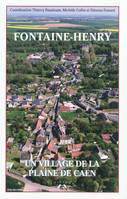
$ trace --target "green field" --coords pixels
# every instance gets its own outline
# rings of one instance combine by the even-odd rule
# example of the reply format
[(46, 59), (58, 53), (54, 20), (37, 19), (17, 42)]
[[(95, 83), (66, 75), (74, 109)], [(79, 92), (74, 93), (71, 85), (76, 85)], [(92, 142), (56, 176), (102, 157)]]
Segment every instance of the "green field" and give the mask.
[(60, 114), (63, 119), (64, 120), (70, 122), (77, 118), (78, 114), (75, 112), (60, 112)]

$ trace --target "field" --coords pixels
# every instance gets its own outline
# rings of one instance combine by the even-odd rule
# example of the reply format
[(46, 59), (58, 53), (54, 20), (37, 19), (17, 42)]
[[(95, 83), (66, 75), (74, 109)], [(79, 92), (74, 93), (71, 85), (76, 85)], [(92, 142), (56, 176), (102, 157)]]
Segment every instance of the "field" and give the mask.
[(20, 25), (16, 24), (17, 25), (12, 25), (15, 23), (10, 24), (12, 23), (8, 23), (7, 26), (7, 28), (11, 28), (26, 29), (46, 29), (50, 28), (63, 27), (88, 27), (84, 25), (83, 25), (67, 23), (51, 23), (36, 25), (32, 24), (34, 25), (25, 24), (21, 24), (20, 22)]
[(77, 118), (77, 115), (79, 115), (75, 112), (61, 112), (60, 114), (63, 119), (64, 120), (70, 122)]
[(118, 21), (116, 20), (105, 20), (101, 19), (97, 20), (87, 20), (84, 18), (85, 19), (81, 19), (80, 21), (75, 19), (74, 21), (73, 19), (67, 20), (63, 20), (45, 21), (47, 20), (43, 21), (8, 21), (7, 23), (7, 27), (9, 30), (12, 29), (16, 29), (33, 30), (38, 30), (45, 29), (43, 30), (50, 29), (55, 28), (53, 29), (62, 28), (74, 28), (78, 29), (82, 28), (83, 29), (87, 28), (92, 29), (102, 29), (106, 31), (118, 31)]
[(107, 31), (114, 32), (118, 32), (118, 29), (98, 29), (101, 31)]

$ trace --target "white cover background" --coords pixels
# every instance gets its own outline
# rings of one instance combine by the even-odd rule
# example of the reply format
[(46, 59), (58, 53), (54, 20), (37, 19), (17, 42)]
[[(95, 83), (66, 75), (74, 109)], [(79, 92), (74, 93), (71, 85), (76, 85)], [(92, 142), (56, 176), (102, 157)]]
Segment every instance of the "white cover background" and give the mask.
[[(127, 199), (127, 0), (67, 0), (38, 0), (19, 0), (21, 1), (15, 0), (0, 0), (0, 199), (12, 199), (31, 198), (31, 199), (35, 198), (40, 199), (40, 198), (53, 199), (95, 199)], [(119, 77), (120, 83), (119, 81), (120, 109), (120, 114), (119, 127), (120, 125), (119, 134), (119, 139), (120, 143), (119, 150), (119, 160), (120, 164), (119, 171), (119, 187), (120, 193), (92, 193), (94, 194), (88, 193), (46, 193), (45, 192), (39, 193), (25, 193), (21, 192), (17, 193), (6, 193), (5, 190), (5, 138), (6, 114), (5, 109), (6, 111), (6, 106), (5, 102), (6, 98), (6, 5), (10, 5), (13, 6), (17, 5), (21, 6), (24, 5), (29, 6), (27, 5), (38, 6), (78, 6), (120, 6), (120, 49), (119, 53), (120, 57), (119, 73)]]

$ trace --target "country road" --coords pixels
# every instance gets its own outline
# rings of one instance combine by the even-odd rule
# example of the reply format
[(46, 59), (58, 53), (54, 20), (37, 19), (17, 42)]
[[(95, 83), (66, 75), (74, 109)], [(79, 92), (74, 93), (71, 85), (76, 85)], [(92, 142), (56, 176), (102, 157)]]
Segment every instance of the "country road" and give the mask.
[(38, 184), (31, 181), (25, 178), (15, 175), (11, 173), (7, 172), (7, 175), (18, 180), (20, 180), (24, 182), (25, 184), (23, 191), (24, 192), (42, 192), (42, 190), (46, 190), (50, 192), (75, 192), (72, 190), (65, 190), (55, 187), (51, 187), (43, 185)]

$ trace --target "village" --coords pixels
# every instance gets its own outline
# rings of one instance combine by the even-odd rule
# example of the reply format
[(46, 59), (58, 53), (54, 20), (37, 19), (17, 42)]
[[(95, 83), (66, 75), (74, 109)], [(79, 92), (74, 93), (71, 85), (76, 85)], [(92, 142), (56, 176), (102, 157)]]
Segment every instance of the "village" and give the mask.
[[(69, 52), (70, 53), (63, 53), (60, 60), (62, 64), (58, 64), (52, 69), (53, 77), (51, 80), (44, 83), (30, 82), (24, 88), (27, 94), (25, 95), (17, 95), (16, 93), (22, 90), (18, 86), (12, 87), (11, 85), (7, 85), (7, 110), (10, 115), (10, 120), (7, 116), (7, 128), (11, 128), (13, 125), (16, 129), (20, 129), (20, 116), (18, 113), (22, 113), (24, 127), (21, 127), (26, 132), (19, 136), (18, 133), (14, 135), (13, 130), (10, 138), (7, 134), (7, 171), (26, 177), (28, 174), (28, 168), (25, 168), (25, 162), (29, 160), (69, 160), (76, 159), (74, 160), (92, 158), (91, 155), (95, 153), (100, 164), (105, 164), (108, 160), (115, 161), (114, 153), (115, 153), (114, 146), (117, 151), (118, 142), (118, 138), (115, 136), (114, 123), (118, 123), (118, 107), (112, 109), (110, 106), (114, 102), (118, 104), (118, 90), (110, 88), (103, 89), (99, 89), (98, 93), (93, 92), (85, 93), (82, 88), (83, 74), (81, 71), (81, 63), (80, 65), (81, 54), (78, 52), (73, 53)], [(43, 52), (39, 53), (37, 52), (28, 56), (27, 55), (27, 60), (33, 64), (37, 63), (45, 58), (51, 61), (55, 57), (54, 52)], [(96, 135), (96, 131), (95, 128), (89, 130), (90, 124), (95, 125), (94, 123), (97, 119), (98, 125), (100, 120), (107, 126), (109, 126), (108, 130)], [(103, 54), (98, 56), (97, 64), (103, 65), (109, 55)], [(11, 113), (16, 110), (17, 114), (14, 117), (19, 126), (11, 123)], [(109, 105), (109, 111), (102, 107), (105, 95), (107, 98), (107, 104)], [(92, 45), (83, 45), (82, 48), (84, 51), (88, 52)], [(113, 57), (113, 61), (112, 65), (117, 65), (117, 59)], [(40, 170), (43, 168), (37, 165), (31, 169), (36, 169)], [(93, 63), (89, 63), (87, 68), (92, 68)], [(13, 157), (13, 153), (18, 154), (16, 159)], [(55, 167), (59, 170), (64, 168), (59, 167)], [(33, 89), (34, 87), (35, 93), (33, 94)]]

